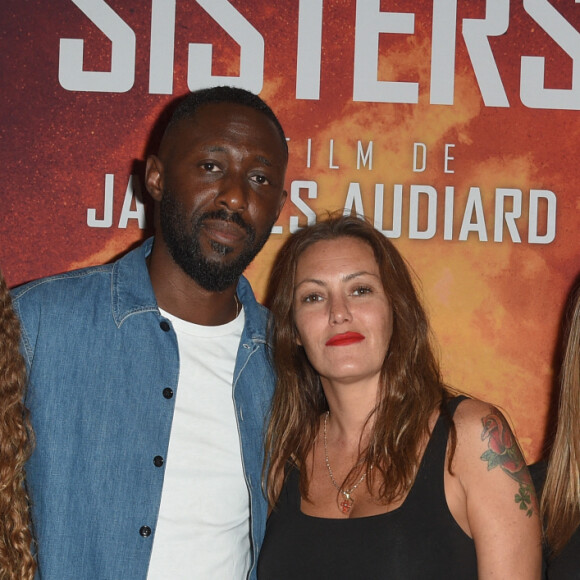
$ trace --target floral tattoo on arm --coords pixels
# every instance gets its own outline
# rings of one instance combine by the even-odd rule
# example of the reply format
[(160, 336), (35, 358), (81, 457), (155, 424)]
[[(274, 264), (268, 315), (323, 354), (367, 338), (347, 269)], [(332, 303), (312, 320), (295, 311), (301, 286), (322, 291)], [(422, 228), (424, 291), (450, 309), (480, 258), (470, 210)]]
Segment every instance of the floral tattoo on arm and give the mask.
[(526, 516), (530, 518), (537, 509), (537, 504), (534, 487), (524, 459), (515, 439), (504, 417), (495, 411), (482, 418), (483, 429), (481, 439), (488, 439), (488, 449), (481, 455), (481, 459), (487, 462), (487, 469), (491, 470), (498, 466), (505, 473), (519, 484), (519, 489), (515, 496), (515, 501), (519, 506), (520, 510), (526, 511)]

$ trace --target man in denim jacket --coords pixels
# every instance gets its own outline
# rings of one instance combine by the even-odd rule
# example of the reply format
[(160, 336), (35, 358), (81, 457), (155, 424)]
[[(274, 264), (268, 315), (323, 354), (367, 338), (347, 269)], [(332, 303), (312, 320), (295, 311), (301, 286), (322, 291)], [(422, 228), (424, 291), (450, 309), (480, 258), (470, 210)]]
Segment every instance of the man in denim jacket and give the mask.
[(258, 304), (242, 272), (265, 243), (285, 201), (284, 181), (288, 152), (283, 130), (271, 110), (256, 96), (240, 89), (221, 87), (191, 93), (178, 106), (167, 128), (158, 153), (147, 160), (145, 183), (156, 204), (156, 236), (115, 263), (54, 276), (24, 285), (12, 294), (22, 325), (22, 348), (30, 373), (27, 399), (38, 444), (27, 468), (40, 577), (44, 580), (121, 580), (167, 578), (254, 578), (257, 556), (264, 532), (267, 509), (261, 486), (264, 424), (274, 383), (266, 342), (267, 311)]

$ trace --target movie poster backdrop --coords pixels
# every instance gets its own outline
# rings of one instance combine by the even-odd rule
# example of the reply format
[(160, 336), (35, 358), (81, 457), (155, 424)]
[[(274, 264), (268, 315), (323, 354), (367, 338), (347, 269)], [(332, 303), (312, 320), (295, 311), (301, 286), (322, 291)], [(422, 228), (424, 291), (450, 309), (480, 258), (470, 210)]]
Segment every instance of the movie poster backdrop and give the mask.
[(169, 103), (189, 90), (220, 84), (241, 86), (261, 95), (279, 115), (289, 139), (288, 201), (265, 249), (246, 273), (262, 299), (271, 263), (285, 237), (329, 209), (362, 214), (395, 243), (417, 273), (436, 335), (446, 380), (456, 388), (499, 405), (510, 417), (529, 461), (539, 457), (547, 425), (557, 357), (556, 346), (566, 298), (580, 270), (578, 234), (580, 204), (577, 151), (580, 135), (580, 5), (572, 0), (278, 0), (50, 0), (5, 0), (3, 4), (0, 130), (2, 167), (0, 264), (11, 287), (41, 276), (109, 261), (151, 234), (151, 203), (142, 185), (144, 160), (155, 144), (155, 127)]

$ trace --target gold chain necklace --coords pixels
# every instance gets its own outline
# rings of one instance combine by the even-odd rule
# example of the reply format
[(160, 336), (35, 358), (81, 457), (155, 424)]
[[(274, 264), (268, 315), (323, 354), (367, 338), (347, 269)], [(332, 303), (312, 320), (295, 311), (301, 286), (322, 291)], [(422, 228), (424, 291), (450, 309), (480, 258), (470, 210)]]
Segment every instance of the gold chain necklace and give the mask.
[(351, 497), (352, 492), (363, 482), (366, 477), (366, 471), (361, 477), (350, 489), (344, 490), (338, 485), (333, 475), (328, 456), (327, 445), (327, 422), (329, 415), (329, 411), (327, 411), (324, 420), (324, 427), (323, 431), (324, 435), (324, 442), (325, 462), (332, 484), (340, 493), (344, 495), (344, 498), (338, 503), (340, 511), (345, 514), (348, 514), (354, 503), (354, 498)]

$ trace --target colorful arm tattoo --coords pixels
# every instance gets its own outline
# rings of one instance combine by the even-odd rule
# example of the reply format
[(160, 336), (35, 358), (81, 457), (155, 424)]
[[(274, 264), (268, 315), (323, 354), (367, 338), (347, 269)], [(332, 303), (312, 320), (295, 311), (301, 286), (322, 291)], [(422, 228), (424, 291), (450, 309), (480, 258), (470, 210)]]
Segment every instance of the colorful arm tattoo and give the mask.
[(537, 503), (534, 487), (521, 452), (508, 424), (503, 416), (495, 411), (482, 418), (483, 430), (481, 436), (482, 441), (488, 437), (488, 449), (481, 455), (481, 459), (487, 462), (487, 469), (491, 470), (498, 466), (505, 473), (519, 484), (519, 489), (515, 496), (515, 502), (519, 505), (520, 509), (526, 511), (526, 515), (530, 518), (537, 509)]

